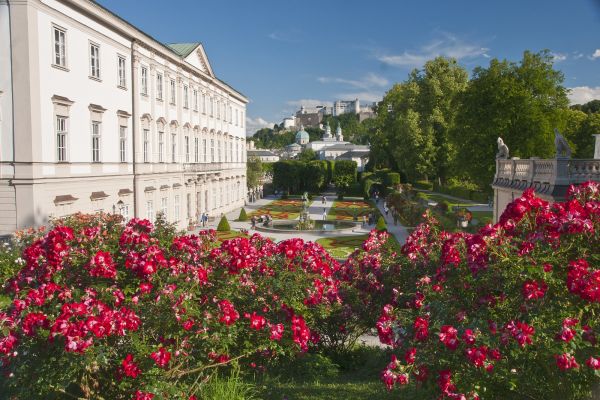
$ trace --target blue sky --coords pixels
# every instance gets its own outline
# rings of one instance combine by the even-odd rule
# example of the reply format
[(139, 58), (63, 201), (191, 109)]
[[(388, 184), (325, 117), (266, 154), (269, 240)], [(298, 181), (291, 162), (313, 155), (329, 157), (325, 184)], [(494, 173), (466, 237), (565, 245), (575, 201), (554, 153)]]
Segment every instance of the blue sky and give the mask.
[(164, 43), (202, 41), (216, 75), (246, 95), (251, 100), (247, 108), (248, 134), (260, 127), (280, 123), (283, 117), (291, 115), (301, 105), (328, 104), (337, 99), (353, 99), (357, 97), (363, 102), (378, 101), (393, 83), (404, 80), (410, 71), (437, 55), (453, 56), (470, 71), (477, 65), (488, 65), (490, 57), (519, 61), (524, 50), (550, 49), (555, 55), (556, 67), (565, 73), (565, 86), (573, 89), (571, 96), (572, 102), (583, 102), (600, 97), (600, 0), (527, 0), (481, 1), (463, 0), (415, 1), (297, 0), (164, 1), (100, 0), (101, 4)]

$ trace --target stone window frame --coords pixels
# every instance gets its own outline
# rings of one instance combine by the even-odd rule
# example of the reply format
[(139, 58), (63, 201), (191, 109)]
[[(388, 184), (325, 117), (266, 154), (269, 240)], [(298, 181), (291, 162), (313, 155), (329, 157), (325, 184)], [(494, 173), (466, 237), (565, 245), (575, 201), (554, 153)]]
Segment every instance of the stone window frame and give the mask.
[[(118, 110), (117, 113), (118, 126), (119, 142), (119, 163), (127, 163), (129, 158), (128, 153), (129, 145), (128, 147), (129, 131), (129, 120), (132, 115), (128, 112), (123, 110)], [(125, 131), (124, 138), (121, 133), (123, 127)], [(122, 156), (124, 152), (124, 159)]]
[(152, 158), (152, 136), (150, 123), (152, 120), (151, 116), (147, 113), (144, 113), (140, 119), (140, 123), (142, 134), (142, 162), (147, 163), (151, 162)]
[[(54, 147), (55, 162), (60, 163), (68, 163), (70, 160), (70, 156), (69, 151), (71, 146), (69, 144), (70, 137), (69, 132), (70, 112), (70, 108), (75, 102), (63, 96), (54, 95), (51, 99), (53, 103), (53, 107)], [(66, 127), (64, 132), (65, 134), (65, 160), (58, 160), (58, 138), (57, 123), (59, 117), (65, 118)]]
[[(100, 44), (89, 39), (88, 44), (89, 54), (88, 52), (89, 60), (89, 78), (100, 82), (102, 81), (101, 76), (101, 61), (100, 63), (101, 57)], [(93, 47), (97, 49), (96, 62), (96, 75), (94, 75), (94, 69), (92, 51)]]
[(164, 74), (160, 72), (157, 72), (156, 77), (156, 100), (161, 101), (165, 100), (164, 99)]
[(147, 97), (148, 95), (148, 80), (149, 76), (148, 71), (148, 67), (144, 65), (141, 65), (140, 70), (140, 94)]
[[(55, 23), (51, 23), (51, 35), (52, 55), (52, 59), (51, 66), (68, 72), (69, 70), (68, 66), (69, 62), (67, 40), (67, 35), (68, 29)], [(64, 64), (56, 63), (56, 45), (55, 32), (57, 31), (61, 32), (64, 36), (64, 42), (63, 46), (64, 54)]]
[[(92, 163), (102, 163), (102, 126), (103, 115), (106, 109), (99, 105), (93, 104), (89, 104), (88, 108), (90, 112), (90, 131), (91, 135), (90, 139), (91, 159)], [(98, 159), (94, 162), (94, 139), (98, 138)], [(98, 123), (98, 130), (97, 135), (94, 131), (94, 123)]]
[[(124, 90), (127, 90), (127, 57), (124, 55), (117, 53), (117, 87)], [(123, 65), (123, 69), (121, 69), (121, 61)], [(123, 74), (121, 76), (121, 72), (122, 70)]]

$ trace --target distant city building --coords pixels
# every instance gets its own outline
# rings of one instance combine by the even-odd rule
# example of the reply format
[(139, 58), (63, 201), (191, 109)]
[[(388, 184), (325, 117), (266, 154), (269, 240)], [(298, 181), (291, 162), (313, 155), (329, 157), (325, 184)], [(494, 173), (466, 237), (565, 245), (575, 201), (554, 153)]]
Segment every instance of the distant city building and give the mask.
[[(154, 221), (159, 213), (182, 230), (204, 212), (216, 217), (243, 205), (246, 193), (246, 168), (245, 119), (247, 98), (215, 76), (202, 45), (198, 43), (162, 44), (96, 2), (87, 0), (24, 0), (20, 1), (0, 1), (0, 29), (2, 40), (0, 47), (0, 235), (28, 227), (46, 224), (51, 217), (61, 217), (78, 212), (89, 213), (100, 211), (122, 214), (124, 218), (139, 217)], [(167, 25), (175, 20), (164, 19)]]
[(311, 142), (308, 134), (303, 128), (296, 133), (296, 142), (285, 147), (283, 157), (286, 158), (296, 158), (302, 151), (310, 149), (314, 151), (318, 159), (323, 160), (339, 160), (344, 159), (356, 161), (358, 167), (358, 171), (363, 171), (369, 158), (370, 147), (367, 145), (357, 145), (344, 141), (343, 132), (339, 124), (334, 137), (331, 132), (331, 127), (327, 123), (322, 139), (323, 140)]
[(256, 149), (254, 145), (254, 141), (250, 140), (247, 143), (247, 159), (258, 158), (262, 162), (275, 162), (279, 161), (280, 157), (271, 150), (267, 149)]
[(332, 115), (337, 116), (348, 113), (360, 114), (360, 103), (358, 97), (354, 100), (349, 101), (339, 100), (334, 102)]
[(295, 126), (303, 126), (317, 128), (319, 127), (325, 114), (323, 113), (324, 108), (320, 108), (308, 109), (302, 106), (300, 110), (296, 113), (295, 120)]
[(303, 106), (296, 113), (292, 122), (290, 117), (284, 119), (283, 122), (284, 129), (288, 129), (296, 126), (303, 126), (316, 128), (321, 126), (323, 118), (327, 115), (338, 116), (350, 113), (355, 114), (359, 116), (359, 122), (375, 116), (375, 109), (376, 103), (372, 103), (368, 105), (361, 106), (359, 99), (352, 100), (338, 100), (334, 102), (333, 106), (320, 105), (312, 107), (307, 107)]
[(287, 117), (283, 119), (283, 129), (291, 129), (295, 127), (295, 117), (293, 116), (289, 117)]

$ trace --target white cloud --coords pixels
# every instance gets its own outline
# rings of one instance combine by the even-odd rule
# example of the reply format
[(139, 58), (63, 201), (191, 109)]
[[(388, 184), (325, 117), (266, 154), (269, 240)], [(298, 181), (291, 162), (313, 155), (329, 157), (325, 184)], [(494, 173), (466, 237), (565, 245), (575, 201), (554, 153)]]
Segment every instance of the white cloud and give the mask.
[(553, 61), (556, 63), (563, 61), (565, 61), (567, 58), (567, 54), (561, 53), (551, 53), (553, 58)]
[(285, 31), (274, 31), (268, 34), (267, 37), (272, 40), (277, 41), (289, 43), (297, 43), (301, 41), (302, 37), (302, 32), (296, 29), (292, 29)]
[(444, 56), (454, 58), (458, 60), (465, 59), (471, 59), (479, 57), (484, 57), (489, 58), (488, 49), (477, 44), (467, 42), (454, 35), (447, 33), (443, 33), (441, 38), (435, 40), (421, 47), (420, 49), (411, 51), (405, 51), (401, 54), (391, 54), (378, 55), (377, 59), (382, 62), (389, 65), (401, 67), (421, 67), (425, 62), (438, 56)]
[(594, 59), (599, 58), (600, 56), (600, 49), (596, 49), (594, 53), (592, 54), (591, 58)]
[(316, 78), (320, 83), (336, 83), (345, 84), (351, 86), (355, 88), (364, 89), (368, 89), (372, 87), (384, 87), (389, 85), (389, 81), (385, 78), (380, 76), (373, 73), (369, 73), (361, 79), (357, 80), (353, 80), (341, 78), (323, 77)]
[(584, 54), (580, 52), (574, 52), (573, 54), (573, 58), (576, 59), (576, 60), (581, 58), (584, 57)]
[(269, 127), (267, 128), (271, 128), (273, 127), (275, 123), (274, 122), (270, 122), (260, 117), (255, 118), (247, 117), (246, 118), (246, 134), (249, 136), (253, 135), (256, 131), (262, 128)]
[(307, 107), (305, 108), (310, 108), (318, 106), (332, 106), (334, 102), (315, 99), (301, 99), (297, 100), (291, 100), (286, 102), (286, 104), (294, 107), (298, 109), (302, 106)]
[(570, 92), (568, 95), (571, 104), (583, 104), (596, 99), (600, 99), (600, 86), (596, 87), (581, 86), (577, 87), (569, 88)]

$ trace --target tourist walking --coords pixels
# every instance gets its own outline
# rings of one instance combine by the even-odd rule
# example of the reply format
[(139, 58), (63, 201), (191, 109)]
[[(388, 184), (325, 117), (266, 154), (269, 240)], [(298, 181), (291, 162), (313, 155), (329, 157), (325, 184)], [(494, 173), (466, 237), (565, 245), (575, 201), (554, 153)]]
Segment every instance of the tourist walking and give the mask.
[(325, 221), (327, 216), (326, 209), (327, 208), (323, 208), (323, 213), (322, 218), (323, 216), (323, 221)]
[(395, 210), (393, 213), (394, 226), (395, 225), (397, 225), (398, 219), (398, 214)]
[(202, 226), (205, 227), (207, 226), (208, 220), (208, 213), (204, 212), (206, 213), (203, 213), (202, 222)]
[(256, 218), (254, 215), (251, 219), (251, 230), (254, 230), (256, 226)]
[(363, 215), (362, 218), (362, 225), (363, 229), (365, 227), (367, 223), (367, 219), (366, 215)]

